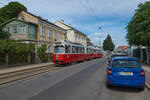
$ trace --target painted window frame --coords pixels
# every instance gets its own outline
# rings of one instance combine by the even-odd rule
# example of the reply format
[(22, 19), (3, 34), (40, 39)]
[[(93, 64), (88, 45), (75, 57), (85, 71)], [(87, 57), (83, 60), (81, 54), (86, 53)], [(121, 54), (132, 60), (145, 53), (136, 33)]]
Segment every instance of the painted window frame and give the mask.
[[(18, 33), (18, 26), (19, 25), (15, 24), (12, 26), (12, 30), (13, 32), (11, 33), (16, 34)], [(15, 30), (15, 28), (16, 28), (16, 29)]]
[[(25, 34), (26, 32), (26, 25), (25, 24), (21, 24), (20, 27), (20, 34)], [(22, 27), (23, 26), (25, 27)]]
[(50, 40), (52, 36), (52, 32), (51, 29), (48, 29), (48, 37)]
[(41, 27), (41, 37), (44, 37), (45, 35), (45, 29), (43, 25)]
[(58, 40), (57, 39), (57, 31), (55, 29), (54, 34), (54, 39)]
[(63, 40), (61, 38), (61, 32), (59, 32), (59, 40)]

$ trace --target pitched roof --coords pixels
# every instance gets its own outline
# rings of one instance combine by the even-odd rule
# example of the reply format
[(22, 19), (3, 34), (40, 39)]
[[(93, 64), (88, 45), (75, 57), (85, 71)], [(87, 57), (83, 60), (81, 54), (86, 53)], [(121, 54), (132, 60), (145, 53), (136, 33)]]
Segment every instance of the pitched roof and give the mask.
[(53, 25), (58, 28), (62, 29), (62, 30), (66, 31), (66, 30), (58, 26), (53, 23), (48, 21), (49, 20), (44, 19), (41, 17), (33, 14), (29, 12), (26, 12), (26, 13), (31, 15), (37, 18), (50, 24)]
[(18, 21), (23, 22), (28, 24), (32, 24), (37, 26), (37, 24), (31, 22), (20, 20), (16, 18), (13, 18), (1, 24), (3, 26), (10, 22), (14, 21)]
[(60, 23), (68, 27), (70, 27), (71, 30), (74, 30), (84, 35), (84, 36), (88, 36), (77, 29), (71, 26), (64, 23), (60, 21), (59, 20)]
[(119, 46), (118, 49), (128, 49), (128, 46)]

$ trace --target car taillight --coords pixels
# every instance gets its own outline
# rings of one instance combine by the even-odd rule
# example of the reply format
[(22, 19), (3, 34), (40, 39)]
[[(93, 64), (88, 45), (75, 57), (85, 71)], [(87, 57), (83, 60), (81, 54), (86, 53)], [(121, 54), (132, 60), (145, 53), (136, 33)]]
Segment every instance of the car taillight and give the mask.
[(143, 69), (141, 72), (141, 76), (145, 76), (145, 71)]
[(112, 73), (112, 72), (109, 68), (107, 72), (110, 76)]

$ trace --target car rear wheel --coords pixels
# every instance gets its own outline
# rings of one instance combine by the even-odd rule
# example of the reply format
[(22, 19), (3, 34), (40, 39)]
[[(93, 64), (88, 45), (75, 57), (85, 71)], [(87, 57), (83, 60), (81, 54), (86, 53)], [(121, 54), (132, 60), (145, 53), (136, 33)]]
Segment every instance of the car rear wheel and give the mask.
[(138, 90), (144, 91), (145, 89), (145, 85), (144, 87), (142, 87)]
[(107, 82), (106, 81), (106, 86), (107, 88), (111, 88), (112, 86)]

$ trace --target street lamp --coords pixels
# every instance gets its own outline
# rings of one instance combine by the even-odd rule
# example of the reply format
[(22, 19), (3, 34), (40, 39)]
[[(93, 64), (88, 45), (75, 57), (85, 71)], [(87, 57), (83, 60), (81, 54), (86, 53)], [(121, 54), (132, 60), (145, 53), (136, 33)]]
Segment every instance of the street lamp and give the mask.
[[(101, 36), (99, 36), (99, 44), (101, 48)], [(102, 28), (103, 27), (98, 27), (98, 30), (101, 30)]]

